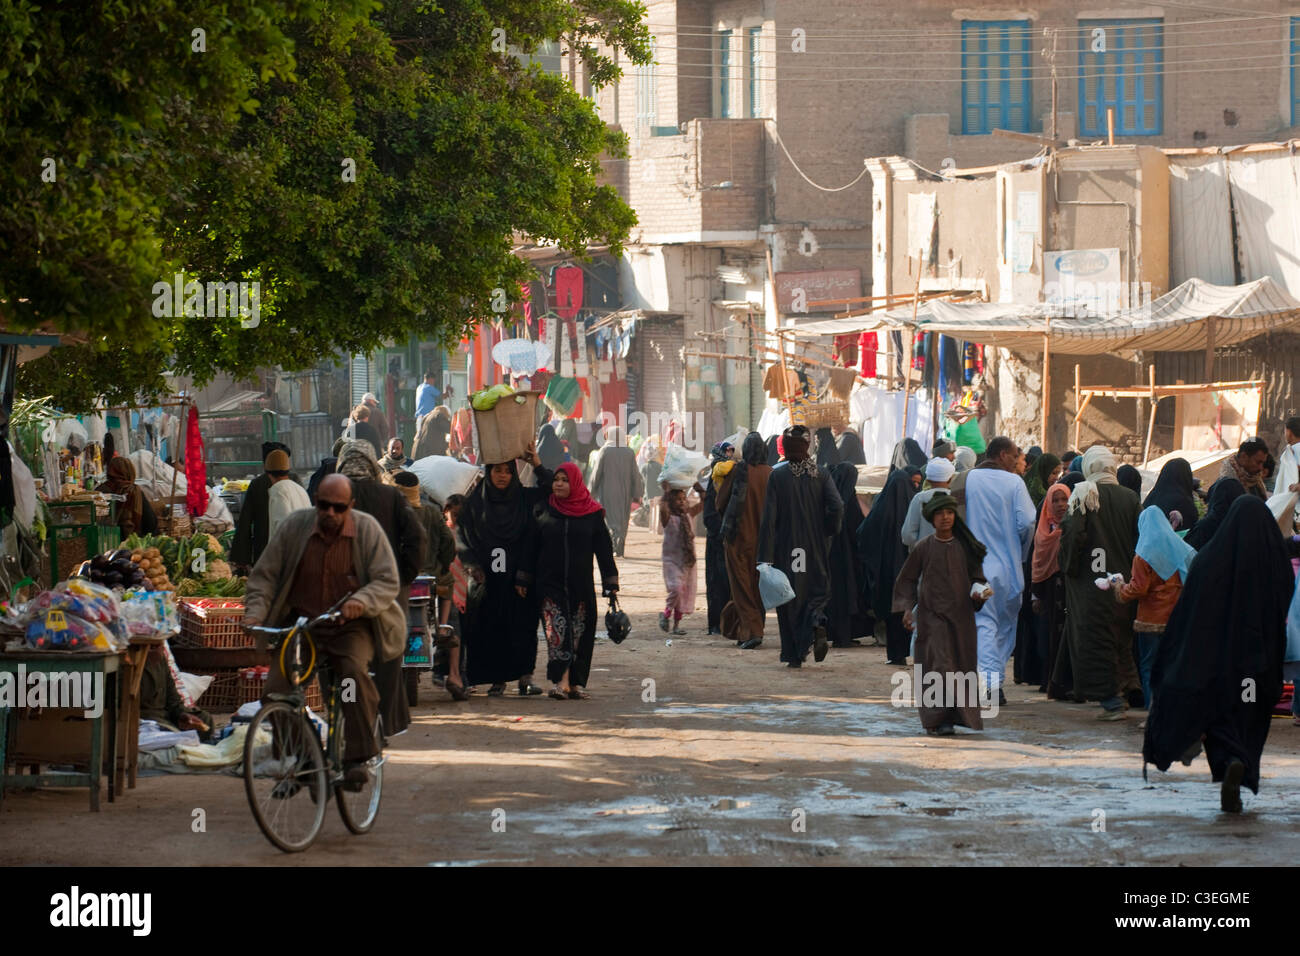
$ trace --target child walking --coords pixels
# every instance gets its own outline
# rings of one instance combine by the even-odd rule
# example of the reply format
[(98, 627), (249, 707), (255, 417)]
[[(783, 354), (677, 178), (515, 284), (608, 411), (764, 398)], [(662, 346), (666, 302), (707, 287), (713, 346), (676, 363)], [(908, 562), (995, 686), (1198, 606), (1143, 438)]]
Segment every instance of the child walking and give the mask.
[(956, 499), (941, 490), (922, 506), (922, 516), (935, 528), (935, 534), (918, 542), (903, 565), (894, 587), (892, 611), (903, 614), (905, 627), (917, 626), (914, 657), (922, 675), (922, 687), (914, 688), (923, 727), (929, 735), (953, 735), (957, 724), (976, 730), (982, 729), (979, 698), (976, 610), (991, 594), (981, 567), (986, 548), (975, 538), (958, 515)]
[(1195, 550), (1178, 537), (1169, 521), (1159, 507), (1151, 506), (1141, 512), (1138, 523), (1139, 536), (1131, 569), (1131, 580), (1121, 587), (1113, 589), (1116, 599), (1122, 602), (1138, 601), (1136, 619), (1133, 626), (1139, 653), (1138, 659), (1140, 678), (1146, 706), (1149, 710), (1152, 702), (1151, 672), (1159, 642), (1181, 593)]
[(666, 606), (660, 617), (660, 629), (680, 636), (686, 633), (680, 626), (681, 617), (694, 611), (697, 588), (697, 576), (693, 520), (702, 510), (702, 501), (688, 502), (684, 489), (671, 489), (664, 483), (664, 494), (660, 501), (660, 520), (663, 531), (662, 552), (662, 565), (667, 594)]

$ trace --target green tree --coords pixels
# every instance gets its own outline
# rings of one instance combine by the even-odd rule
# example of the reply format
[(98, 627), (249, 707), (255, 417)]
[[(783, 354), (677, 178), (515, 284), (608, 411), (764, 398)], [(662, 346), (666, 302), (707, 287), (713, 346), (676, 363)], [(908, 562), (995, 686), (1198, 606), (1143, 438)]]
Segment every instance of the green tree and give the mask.
[[(602, 156), (625, 156), (625, 142), (568, 83), (515, 56), (557, 36), (580, 56), (596, 84), (611, 82), (619, 73), (607, 51), (618, 47), (635, 63), (650, 57), (642, 5), (626, 0), (454, 0), (377, 4), (336, 2), (222, 4), (204, 54), (188, 53), (195, 18), (150, 4), (117, 4), (119, 27), (40, 15), (21, 3), (0, 6), (5, 62), (32, 65), (0, 76), (0, 94), (16, 84), (22, 101), (0, 100), (0, 132), (20, 132), (19, 159), (3, 171), (39, 218), (37, 243), (31, 217), (10, 209), (0, 221), (0, 292), (13, 326), (47, 319), (90, 337), (87, 346), (61, 349), (23, 369), (21, 386), (78, 406), (101, 392), (114, 401), (159, 389), (167, 367), (204, 381), (217, 371), (244, 373), (270, 365), (302, 369), (335, 352), (358, 353), (416, 333), (450, 342), (490, 309), (495, 289), (512, 299), (531, 268), (510, 253), (519, 233), (580, 253), (595, 242), (619, 246), (636, 220), (612, 187), (598, 183)], [(184, 270), (187, 279), (260, 282), (260, 323), (245, 329), (238, 318), (153, 317), (153, 284)], [(96, 173), (60, 176), (57, 193), (39, 180), (40, 161), (70, 123), (81, 132), (66, 153)], [(111, 77), (141, 92), (125, 104)]]

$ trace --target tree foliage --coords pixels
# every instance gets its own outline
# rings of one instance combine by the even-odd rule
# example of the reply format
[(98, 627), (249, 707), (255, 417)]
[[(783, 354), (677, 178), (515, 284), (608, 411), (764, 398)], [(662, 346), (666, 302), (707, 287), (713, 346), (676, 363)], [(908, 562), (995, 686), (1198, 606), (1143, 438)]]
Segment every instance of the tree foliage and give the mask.
[[(331, 354), (364, 352), (414, 333), (448, 342), (489, 311), (494, 289), (512, 296), (530, 268), (510, 252), (518, 233), (582, 254), (591, 243), (620, 244), (636, 220), (612, 187), (599, 185), (600, 158), (626, 155), (623, 135), (609, 129), (569, 83), (517, 57), (556, 37), (576, 51), (597, 84), (612, 82), (619, 71), (606, 50), (619, 47), (634, 63), (650, 58), (642, 5), (628, 0), (394, 0), (381, 6), (368, 0), (249, 0), (213, 4), (198, 17), (167, 1), (67, 7), (1, 1), (0, 129), (12, 158), (0, 173), (15, 200), (0, 210), (0, 300), (11, 329), (50, 322), (89, 339), (22, 368), (23, 390), (52, 394), (67, 407), (84, 407), (99, 393), (113, 401), (160, 391), (168, 367), (203, 382), (220, 370), (242, 375), (272, 364), (300, 370)], [(257, 281), (261, 288), (259, 325), (244, 329), (238, 317), (155, 317), (153, 286), (181, 271), (187, 280)], [(42, 181), (42, 159), (54, 158), (57, 181)], [(194, 29), (206, 31), (206, 52), (194, 52)]]

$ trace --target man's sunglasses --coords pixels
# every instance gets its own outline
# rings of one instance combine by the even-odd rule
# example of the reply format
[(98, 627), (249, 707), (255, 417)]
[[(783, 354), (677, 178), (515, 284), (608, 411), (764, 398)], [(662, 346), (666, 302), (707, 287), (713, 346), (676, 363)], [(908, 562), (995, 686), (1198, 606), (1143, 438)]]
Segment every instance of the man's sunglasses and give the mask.
[(316, 508), (323, 512), (332, 510), (334, 513), (341, 514), (346, 513), (351, 506), (350, 503), (331, 502), (322, 500), (316, 501)]

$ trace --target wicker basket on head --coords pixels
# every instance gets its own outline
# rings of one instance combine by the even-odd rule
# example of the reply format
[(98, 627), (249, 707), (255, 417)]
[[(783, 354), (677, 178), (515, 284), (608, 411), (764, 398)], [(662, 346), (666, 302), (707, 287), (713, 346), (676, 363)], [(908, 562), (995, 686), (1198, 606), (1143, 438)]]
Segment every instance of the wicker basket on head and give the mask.
[(847, 403), (841, 402), (807, 404), (792, 406), (791, 411), (792, 422), (805, 425), (810, 430), (849, 424), (849, 408)]

